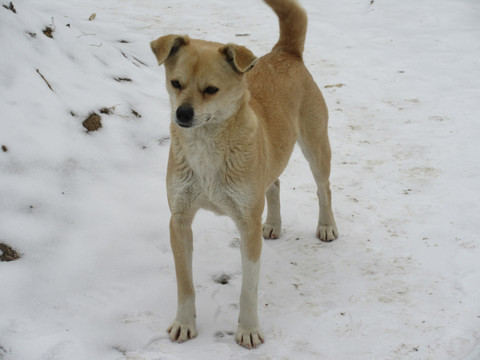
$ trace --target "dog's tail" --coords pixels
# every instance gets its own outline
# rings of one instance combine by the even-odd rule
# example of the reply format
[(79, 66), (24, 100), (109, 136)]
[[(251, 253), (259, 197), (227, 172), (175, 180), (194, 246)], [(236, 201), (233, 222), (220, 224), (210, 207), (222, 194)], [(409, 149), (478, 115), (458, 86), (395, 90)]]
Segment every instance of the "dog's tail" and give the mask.
[(307, 16), (305, 11), (296, 0), (264, 0), (275, 12), (279, 18), (280, 28), (280, 36), (278, 41), (271, 51), (283, 51), (299, 57), (302, 57), (306, 35), (307, 25)]

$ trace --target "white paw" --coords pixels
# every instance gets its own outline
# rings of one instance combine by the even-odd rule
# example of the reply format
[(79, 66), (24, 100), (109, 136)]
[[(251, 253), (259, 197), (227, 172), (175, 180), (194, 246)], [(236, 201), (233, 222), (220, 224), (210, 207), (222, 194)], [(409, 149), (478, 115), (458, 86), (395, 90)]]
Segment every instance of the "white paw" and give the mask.
[(321, 241), (328, 242), (337, 239), (338, 235), (338, 231), (336, 226), (334, 225), (319, 225), (317, 228), (317, 236)]
[(176, 320), (168, 327), (167, 331), (171, 340), (171, 341), (181, 343), (194, 338), (198, 335), (197, 334), (195, 324), (183, 324)]
[(237, 331), (236, 338), (236, 343), (248, 349), (257, 348), (260, 344), (264, 343), (264, 338), (261, 330), (257, 327), (248, 330), (243, 328), (239, 326)]
[(281, 224), (276, 225), (274, 224), (265, 223), (264, 225), (263, 223), (263, 237), (266, 239), (278, 239), (279, 235), (280, 237), (281, 229)]

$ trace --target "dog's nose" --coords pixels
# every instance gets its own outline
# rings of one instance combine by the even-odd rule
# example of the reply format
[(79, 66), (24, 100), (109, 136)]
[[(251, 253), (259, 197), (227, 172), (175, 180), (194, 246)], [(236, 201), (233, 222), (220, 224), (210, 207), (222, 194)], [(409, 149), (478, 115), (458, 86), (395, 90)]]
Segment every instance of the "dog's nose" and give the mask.
[(192, 122), (194, 115), (194, 109), (188, 104), (183, 104), (177, 108), (176, 115), (178, 125), (182, 126), (183, 127), (190, 127), (192, 126)]

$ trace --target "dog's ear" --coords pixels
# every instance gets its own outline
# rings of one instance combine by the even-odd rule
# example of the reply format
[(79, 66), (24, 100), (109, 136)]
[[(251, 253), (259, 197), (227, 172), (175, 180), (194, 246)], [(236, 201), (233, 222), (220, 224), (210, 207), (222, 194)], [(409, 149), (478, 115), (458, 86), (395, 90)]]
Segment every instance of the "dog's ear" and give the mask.
[(175, 54), (182, 45), (188, 45), (190, 40), (188, 36), (174, 35), (167, 35), (159, 38), (151, 42), (150, 45), (153, 52), (157, 58), (159, 65), (163, 64), (167, 58)]
[(236, 72), (240, 73), (244, 73), (252, 69), (258, 60), (256, 56), (249, 50), (245, 47), (229, 43), (219, 49), (219, 52), (225, 56), (227, 60)]

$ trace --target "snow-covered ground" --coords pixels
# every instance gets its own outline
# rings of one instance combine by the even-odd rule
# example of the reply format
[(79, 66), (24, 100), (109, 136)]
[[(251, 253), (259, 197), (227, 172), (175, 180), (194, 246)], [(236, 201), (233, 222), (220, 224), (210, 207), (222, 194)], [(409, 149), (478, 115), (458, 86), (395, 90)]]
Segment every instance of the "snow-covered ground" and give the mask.
[[(323, 90), (330, 110), (330, 134), (333, 151), (332, 178), (334, 210), (341, 237), (333, 243), (320, 243), (315, 237), (317, 206), (314, 183), (305, 161), (297, 148), (282, 179), (283, 237), (264, 243), (259, 301), (260, 319), (267, 342), (257, 350), (247, 351), (234, 343), (241, 278), (238, 236), (232, 221), (202, 211), (194, 223), (194, 261), (199, 337), (182, 345), (171, 343), (165, 331), (176, 312), (176, 284), (169, 242), (165, 176), (168, 147), (169, 104), (164, 86), (164, 69), (157, 66), (148, 42), (163, 34), (174, 33), (245, 45), (258, 55), (268, 52), (277, 39), (277, 21), (270, 9), (259, 0), (231, 1), (118, 0), (48, 1), (18, 0), (13, 3), (17, 13), (0, 6), (0, 148), (0, 243), (8, 244), (22, 255), (17, 261), (0, 262), (0, 360), (60, 359), (64, 360), (153, 359), (185, 359), (480, 360), (480, 241), (478, 233), (480, 195), (480, 3), (476, 0), (390, 0), (302, 1), (310, 16), (305, 61)], [(94, 112), (101, 116), (102, 128), (88, 133), (81, 123)], [(214, 281), (223, 274), (231, 277), (225, 286)], [(42, 33), (48, 25), (53, 31), (53, 39)], [(111, 114), (99, 113), (105, 107)]]

